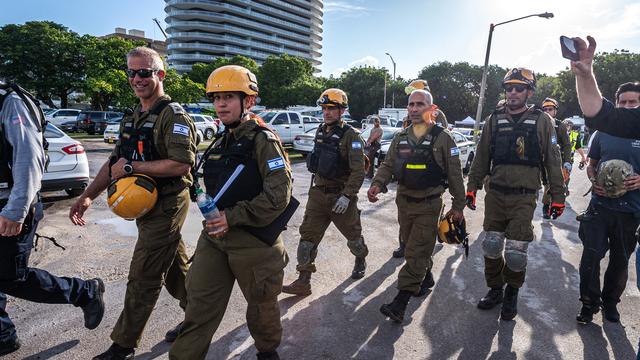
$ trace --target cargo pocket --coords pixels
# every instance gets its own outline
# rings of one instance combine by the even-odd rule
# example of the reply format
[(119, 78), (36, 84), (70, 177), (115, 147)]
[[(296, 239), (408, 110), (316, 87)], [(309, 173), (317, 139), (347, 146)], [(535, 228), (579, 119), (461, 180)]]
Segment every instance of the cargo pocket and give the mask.
[(253, 267), (253, 272), (255, 280), (253, 295), (254, 303), (258, 304), (271, 301), (275, 301), (281, 292), (282, 288), (284, 273), (284, 268), (288, 260), (288, 256), (285, 252), (284, 254), (274, 257), (268, 262), (262, 263)]
[(23, 252), (13, 256), (2, 256), (2, 261), (0, 261), (0, 281), (21, 281), (25, 280), (27, 272), (27, 265), (29, 257), (29, 252)]

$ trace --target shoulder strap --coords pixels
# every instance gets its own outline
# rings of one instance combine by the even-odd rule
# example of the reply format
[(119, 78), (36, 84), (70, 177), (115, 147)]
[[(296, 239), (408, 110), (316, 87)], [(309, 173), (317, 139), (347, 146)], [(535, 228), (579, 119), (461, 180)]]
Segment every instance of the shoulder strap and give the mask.
[(153, 115), (158, 115), (170, 104), (174, 102), (171, 100), (165, 99), (163, 100), (162, 100), (149, 112)]
[(438, 125), (435, 125), (433, 129), (431, 130), (431, 134), (433, 138), (434, 141), (444, 130), (444, 128)]

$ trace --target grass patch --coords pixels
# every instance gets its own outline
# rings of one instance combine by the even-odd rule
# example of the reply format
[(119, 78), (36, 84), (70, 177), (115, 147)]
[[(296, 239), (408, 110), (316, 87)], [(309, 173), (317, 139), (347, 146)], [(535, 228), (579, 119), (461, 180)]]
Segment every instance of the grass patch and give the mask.
[(103, 138), (105, 137), (101, 134), (98, 134), (90, 135), (86, 133), (67, 133), (67, 135), (74, 139), (94, 139)]

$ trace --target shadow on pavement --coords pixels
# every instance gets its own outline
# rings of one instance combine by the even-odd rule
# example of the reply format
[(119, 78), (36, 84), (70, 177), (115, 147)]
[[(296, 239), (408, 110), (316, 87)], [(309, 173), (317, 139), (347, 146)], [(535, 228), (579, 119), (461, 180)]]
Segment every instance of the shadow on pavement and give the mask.
[(78, 345), (81, 342), (78, 340), (72, 340), (57, 345), (51, 348), (30, 356), (23, 358), (23, 360), (44, 360), (53, 358), (65, 352)]

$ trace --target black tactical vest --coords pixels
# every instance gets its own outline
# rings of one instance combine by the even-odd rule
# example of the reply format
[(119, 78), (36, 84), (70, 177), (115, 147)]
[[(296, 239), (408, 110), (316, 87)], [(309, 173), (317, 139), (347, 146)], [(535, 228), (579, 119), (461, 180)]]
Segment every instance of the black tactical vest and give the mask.
[(245, 166), (240, 174), (216, 204), (219, 210), (223, 210), (234, 205), (240, 201), (253, 199), (262, 192), (263, 181), (257, 161), (252, 156), (255, 143), (255, 137), (258, 133), (271, 130), (257, 125), (253, 131), (235, 140), (232, 134), (226, 133), (218, 143), (208, 153), (203, 170), (206, 193), (214, 198), (237, 167), (241, 163)]
[(537, 130), (537, 121), (542, 111), (536, 109), (527, 113), (516, 123), (510, 121), (507, 116), (503, 111), (494, 114), (490, 121), (493, 121), (493, 130), (491, 140), (491, 150), (492, 166), (503, 165), (521, 165), (533, 167), (540, 167), (542, 159)]
[[(35, 122), (39, 132), (42, 134), (42, 142), (45, 153), (45, 171), (48, 165), (48, 156), (45, 151), (48, 149), (48, 143), (44, 136), (44, 130), (47, 125), (44, 114), (38, 105), (39, 101), (29, 93), (18, 85), (12, 84), (4, 84), (0, 83), (0, 111), (1, 111), (5, 100), (13, 91), (21, 98)], [(0, 128), (0, 190), (7, 190), (12, 188), (13, 184), (13, 178), (11, 169), (11, 165), (13, 160), (13, 148), (6, 138), (4, 128), (4, 123)]]
[(434, 157), (433, 146), (437, 138), (445, 129), (436, 124), (420, 143), (415, 145), (410, 143), (407, 130), (403, 130), (399, 137), (396, 149), (396, 158), (394, 164), (394, 175), (398, 180), (399, 184), (403, 185), (410, 189), (423, 190), (441, 185), (447, 187), (447, 178), (443, 169), (439, 166)]
[[(119, 152), (120, 156), (130, 161), (153, 161), (162, 159), (158, 152), (154, 142), (154, 129), (157, 119), (163, 110), (173, 102), (169, 100), (162, 100), (150, 110), (150, 113), (144, 121), (142, 125), (136, 128), (132, 116), (126, 116), (122, 121), (120, 136)], [(159, 188), (167, 184), (182, 180), (181, 177), (153, 177), (154, 180)], [(111, 161), (114, 162), (118, 160), (112, 158)]]
[(318, 127), (314, 141), (314, 149), (307, 159), (307, 167), (310, 172), (328, 179), (335, 179), (350, 174), (350, 168), (347, 160), (342, 157), (340, 151), (340, 141), (346, 132), (352, 127), (345, 123), (342, 127), (334, 126), (332, 131), (327, 134), (324, 132), (325, 124)]

